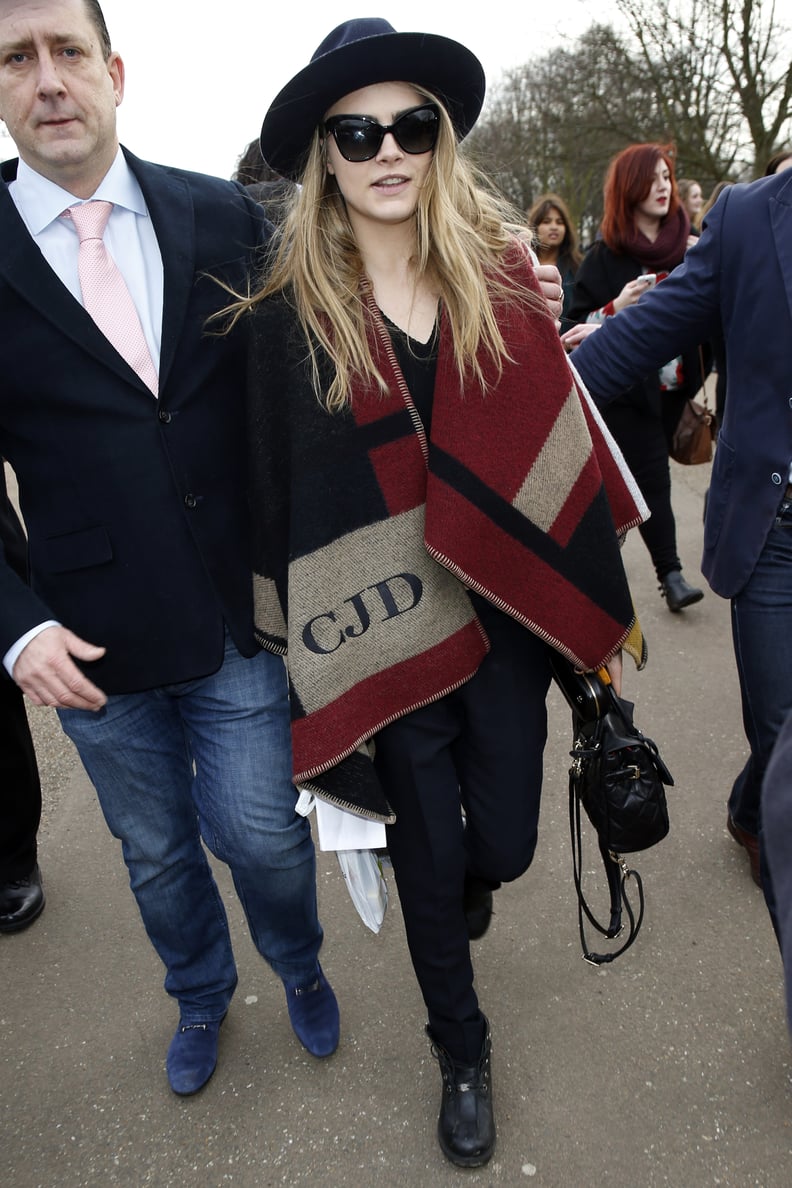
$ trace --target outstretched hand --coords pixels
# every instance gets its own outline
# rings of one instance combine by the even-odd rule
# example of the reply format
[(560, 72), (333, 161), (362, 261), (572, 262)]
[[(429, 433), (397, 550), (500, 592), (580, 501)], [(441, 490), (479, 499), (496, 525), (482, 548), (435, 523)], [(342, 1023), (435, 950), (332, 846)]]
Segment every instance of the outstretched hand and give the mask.
[(36, 635), (24, 648), (15, 662), (12, 675), (15, 681), (35, 705), (99, 711), (106, 702), (106, 695), (84, 675), (74, 662), (72, 657), (85, 661), (96, 661), (105, 654), (105, 648), (89, 643), (62, 626), (51, 626)]
[(561, 337), (561, 342), (567, 352), (571, 351), (588, 337), (592, 333), (598, 329), (601, 323), (579, 323), (564, 333)]
[(617, 313), (637, 302), (641, 296), (651, 288), (654, 280), (653, 274), (643, 274), (627, 282), (613, 302), (614, 309)]

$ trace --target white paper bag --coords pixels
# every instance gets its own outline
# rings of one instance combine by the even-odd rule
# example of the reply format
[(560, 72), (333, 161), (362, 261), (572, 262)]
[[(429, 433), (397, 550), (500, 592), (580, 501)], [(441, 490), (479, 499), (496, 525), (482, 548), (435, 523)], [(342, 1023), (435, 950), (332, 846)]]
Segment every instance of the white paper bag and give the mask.
[(315, 804), (319, 846), (322, 851), (369, 850), (386, 847), (386, 837), (385, 826), (380, 822), (367, 820), (335, 807), (316, 797)]
[(328, 804), (302, 788), (296, 807), (298, 813), (306, 817), (315, 810), (319, 846), (322, 851), (336, 851), (339, 864), (354, 906), (366, 926), (375, 933), (379, 932), (387, 909), (388, 897), (387, 887), (378, 857), (373, 851), (386, 847), (385, 824), (364, 819)]

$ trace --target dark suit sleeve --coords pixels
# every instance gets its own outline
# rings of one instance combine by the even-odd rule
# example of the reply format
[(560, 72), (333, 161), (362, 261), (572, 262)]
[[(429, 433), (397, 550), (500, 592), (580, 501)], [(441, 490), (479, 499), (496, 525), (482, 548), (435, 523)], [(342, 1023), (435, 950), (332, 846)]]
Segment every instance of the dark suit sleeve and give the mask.
[(725, 204), (719, 203), (713, 210), (702, 236), (671, 275), (638, 302), (608, 319), (573, 352), (572, 360), (587, 386), (600, 403), (607, 402), (663, 366), (668, 359), (691, 351), (718, 331), (720, 324), (720, 235)]
[(52, 613), (32, 592), (26, 583), (27, 569), (27, 543), (23, 528), (7, 493), (4, 464), (0, 458), (0, 609), (0, 662), (7, 651), (19, 638), (38, 624), (55, 617)]

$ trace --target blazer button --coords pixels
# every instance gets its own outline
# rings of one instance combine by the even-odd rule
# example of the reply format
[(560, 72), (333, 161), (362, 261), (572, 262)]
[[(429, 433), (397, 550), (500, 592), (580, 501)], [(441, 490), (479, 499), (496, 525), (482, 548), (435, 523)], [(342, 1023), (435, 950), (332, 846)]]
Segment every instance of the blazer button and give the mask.
[(774, 472), (771, 476), (771, 480), (776, 486), (781, 485), (782, 481), (782, 477), (778, 472)]
[(160, 409), (158, 412), (158, 417), (160, 422), (164, 424), (171, 424), (172, 416), (170, 412), (164, 409)]
[(197, 499), (194, 494), (190, 493), (184, 496), (184, 502), (185, 506), (189, 509), (194, 509), (197, 505)]

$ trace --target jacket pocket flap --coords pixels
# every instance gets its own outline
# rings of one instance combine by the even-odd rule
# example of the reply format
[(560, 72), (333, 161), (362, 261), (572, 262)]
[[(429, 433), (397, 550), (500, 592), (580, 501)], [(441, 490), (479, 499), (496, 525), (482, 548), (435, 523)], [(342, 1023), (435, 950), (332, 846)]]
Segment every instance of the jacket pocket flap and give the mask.
[(113, 557), (112, 545), (106, 528), (101, 525), (92, 528), (66, 534), (44, 540), (36, 551), (39, 564), (50, 573), (68, 572), (108, 563)]

